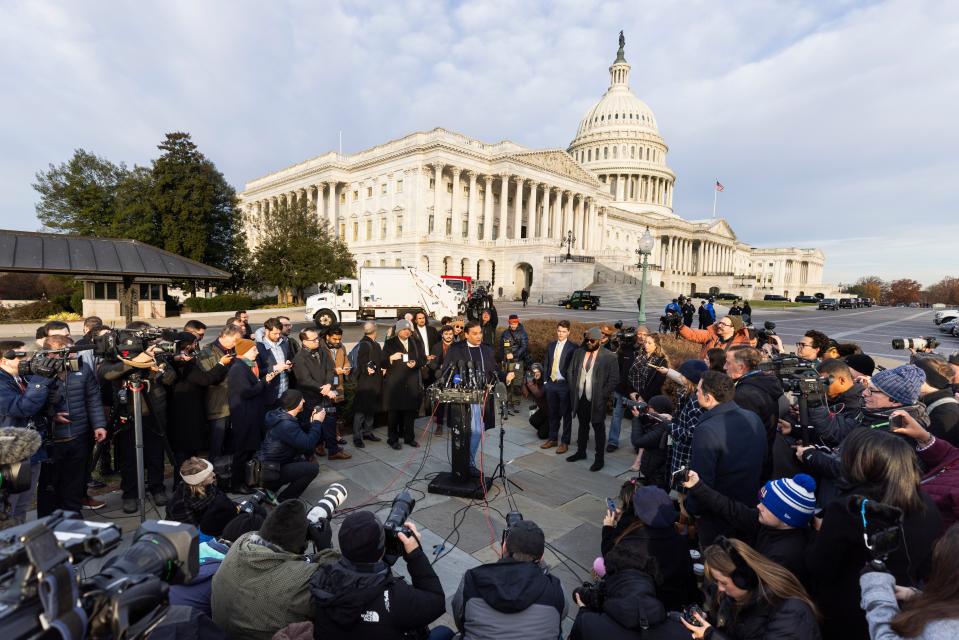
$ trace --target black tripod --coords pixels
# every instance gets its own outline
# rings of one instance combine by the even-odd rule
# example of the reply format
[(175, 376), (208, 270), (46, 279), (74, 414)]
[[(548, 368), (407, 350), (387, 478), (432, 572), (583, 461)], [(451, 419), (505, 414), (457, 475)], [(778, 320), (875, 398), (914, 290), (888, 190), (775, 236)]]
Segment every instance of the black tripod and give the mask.
[(507, 477), (506, 473), (504, 457), (505, 427), (505, 423), (509, 415), (509, 392), (503, 383), (497, 383), (494, 388), (494, 402), (499, 402), (499, 413), (500, 417), (499, 432), (499, 460), (497, 465), (487, 479), (490, 487), (498, 479), (503, 481), (504, 488), (509, 495), (510, 485), (523, 492), (523, 488)]

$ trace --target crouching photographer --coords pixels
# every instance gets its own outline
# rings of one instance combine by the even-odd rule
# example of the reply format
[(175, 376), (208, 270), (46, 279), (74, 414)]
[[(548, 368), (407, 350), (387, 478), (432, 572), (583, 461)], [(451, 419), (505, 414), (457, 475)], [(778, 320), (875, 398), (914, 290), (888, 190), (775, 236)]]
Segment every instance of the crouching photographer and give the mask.
[[(413, 523), (394, 516), (407, 515), (413, 503), (404, 492), (395, 502), (386, 526), (372, 513), (364, 510), (352, 513), (343, 520), (338, 536), (341, 557), (337, 562), (321, 566), (310, 581), (313, 604), (314, 637), (326, 640), (385, 640), (427, 636), (426, 627), (445, 612), (445, 599), (442, 586), (419, 542), (419, 533)], [(407, 584), (403, 578), (395, 575), (386, 561), (388, 545), (398, 541), (412, 584)], [(448, 629), (439, 626), (434, 636), (451, 636)], [(396, 503), (405, 495), (406, 510)]]
[(166, 519), (174, 521), (192, 524), (197, 527), (205, 538), (220, 536), (226, 525), (238, 515), (238, 506), (216, 484), (217, 479), (212, 462), (201, 458), (191, 457), (181, 464), (179, 471), (182, 482), (178, 483), (166, 507)]
[(535, 404), (535, 409), (529, 417), (529, 423), (537, 430), (537, 434), (540, 439), (548, 439), (549, 431), (549, 406), (546, 398), (545, 381), (542, 364), (538, 363), (533, 363), (525, 376), (523, 391), (524, 397), (531, 398)]
[[(281, 503), (264, 521), (258, 532), (245, 533), (234, 542), (213, 578), (212, 591), (213, 619), (230, 637), (258, 640), (269, 640), (276, 632), (290, 624), (311, 620), (310, 580), (322, 569), (338, 558), (338, 554), (330, 548), (330, 529), (328, 523), (323, 527), (310, 526), (303, 503), (298, 500), (288, 500)], [(304, 555), (311, 539), (318, 552), (311, 556)]]
[(326, 411), (316, 406), (310, 417), (310, 429), (304, 433), (299, 418), (306, 405), (303, 394), (297, 390), (289, 389), (283, 393), (280, 399), (281, 406), (266, 415), (267, 432), (259, 451), (249, 465), (255, 471), (247, 477), (247, 484), (264, 487), (273, 491), (287, 485), (278, 495), (279, 500), (298, 498), (320, 472), (318, 464), (307, 459), (323, 437), (323, 425)]

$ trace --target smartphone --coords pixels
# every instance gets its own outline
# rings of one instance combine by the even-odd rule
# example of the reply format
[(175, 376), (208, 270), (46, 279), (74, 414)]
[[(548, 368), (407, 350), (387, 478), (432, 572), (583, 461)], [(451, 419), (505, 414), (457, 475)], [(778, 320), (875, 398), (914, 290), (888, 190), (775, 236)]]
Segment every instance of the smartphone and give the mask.
[(905, 421), (903, 415), (894, 415), (890, 417), (890, 426), (894, 429), (901, 428), (905, 426)]
[(409, 360), (409, 355), (405, 353), (403, 354), (402, 355), (402, 361), (403, 363), (407, 363)]
[(671, 481), (672, 486), (679, 486), (683, 483), (688, 480), (689, 467), (682, 467), (672, 474)]
[(606, 500), (607, 506), (610, 512), (616, 513), (616, 507), (615, 503), (613, 499), (607, 496)]

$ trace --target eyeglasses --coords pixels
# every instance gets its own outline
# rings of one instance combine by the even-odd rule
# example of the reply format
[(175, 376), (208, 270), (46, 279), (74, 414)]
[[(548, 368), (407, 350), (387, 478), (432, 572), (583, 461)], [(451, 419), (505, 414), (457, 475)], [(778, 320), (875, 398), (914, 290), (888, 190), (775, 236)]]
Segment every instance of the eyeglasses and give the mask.
[(731, 327), (733, 326), (732, 323), (724, 322), (719, 322), (718, 321), (717, 326), (726, 327)]
[(310, 342), (318, 342), (319, 340), (319, 338), (305, 338), (301, 341), (305, 343)]
[(863, 390), (862, 395), (880, 394), (888, 397), (888, 394), (875, 387), (870, 385)]
[(797, 348), (811, 348), (813, 345), (810, 343), (801, 342), (797, 342), (796, 344)]

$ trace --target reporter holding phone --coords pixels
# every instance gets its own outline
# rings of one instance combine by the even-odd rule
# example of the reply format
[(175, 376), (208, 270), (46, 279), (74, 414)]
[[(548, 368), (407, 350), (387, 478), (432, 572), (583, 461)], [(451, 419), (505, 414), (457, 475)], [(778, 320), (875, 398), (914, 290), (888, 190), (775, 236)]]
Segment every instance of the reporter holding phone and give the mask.
[(263, 487), (274, 491), (286, 486), (277, 496), (280, 501), (299, 497), (319, 473), (319, 464), (308, 459), (323, 436), (323, 422), (325, 418), (325, 411), (317, 407), (313, 409), (309, 418), (309, 430), (305, 432), (301, 426), (300, 417), (306, 406), (304, 396), (299, 390), (286, 390), (280, 399), (280, 407), (269, 412), (266, 417), (266, 434), (256, 458), (263, 464), (279, 465), (278, 480), (264, 482)]

